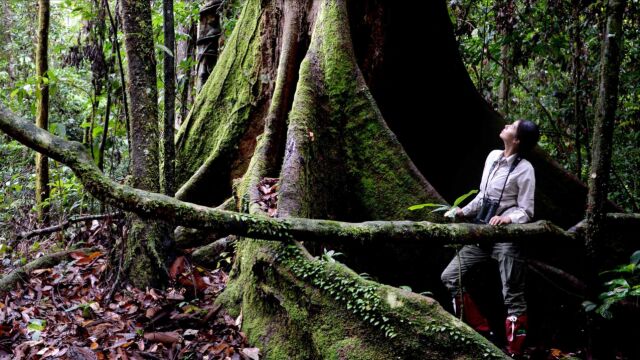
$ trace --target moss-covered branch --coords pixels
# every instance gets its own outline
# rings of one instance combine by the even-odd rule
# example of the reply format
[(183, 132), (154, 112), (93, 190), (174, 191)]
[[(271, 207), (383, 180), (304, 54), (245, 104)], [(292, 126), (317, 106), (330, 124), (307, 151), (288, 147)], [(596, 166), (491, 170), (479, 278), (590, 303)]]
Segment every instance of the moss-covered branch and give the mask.
[(15, 284), (24, 279), (26, 279), (30, 272), (37, 269), (51, 267), (66, 259), (71, 253), (76, 252), (89, 253), (100, 250), (97, 248), (84, 248), (80, 249), (76, 249), (66, 250), (43, 256), (30, 262), (23, 266), (14, 270), (10, 273), (0, 279), (0, 295), (14, 288)]
[(0, 128), (15, 139), (32, 148), (71, 167), (91, 194), (100, 200), (122, 209), (134, 212), (144, 217), (154, 217), (164, 220), (178, 222), (183, 225), (195, 228), (204, 228), (221, 233), (226, 233), (275, 240), (295, 239), (309, 241), (321, 240), (343, 242), (400, 241), (435, 241), (443, 243), (464, 243), (522, 241), (537, 238), (542, 234), (546, 238), (572, 238), (573, 236), (552, 224), (544, 221), (530, 224), (495, 227), (467, 224), (439, 224), (428, 222), (390, 221), (379, 221), (355, 223), (295, 218), (281, 219), (270, 219), (215, 209), (184, 202), (159, 194), (140, 190), (119, 184), (105, 177), (94, 164), (81, 144), (64, 140), (50, 134), (27, 121), (19, 118), (0, 105)]
[(102, 174), (91, 160), (82, 144), (61, 139), (20, 118), (0, 104), (0, 128), (12, 137), (33, 149), (67, 165), (74, 171), (89, 192), (98, 199), (124, 210), (132, 211), (143, 217), (162, 219), (195, 228), (208, 229), (217, 232), (273, 240), (284, 240), (294, 238), (298, 240), (311, 241), (320, 240), (342, 242), (403, 241), (416, 242), (427, 241), (443, 243), (475, 243), (503, 241), (526, 241), (544, 234), (546, 239), (572, 239), (573, 235), (546, 221), (541, 221), (530, 224), (495, 227), (470, 224), (439, 224), (428, 222), (394, 221), (372, 221), (360, 223), (350, 223), (334, 221), (295, 218), (279, 219), (271, 219), (210, 208), (176, 200), (165, 195), (139, 190), (116, 183)]
[(388, 241), (456, 243), (485, 243), (519, 241), (525, 241), (543, 238), (548, 239), (572, 239), (576, 236), (571, 232), (566, 232), (548, 221), (541, 221), (529, 224), (495, 227), (463, 223), (451, 224), (440, 224), (428, 222), (394, 221), (372, 221), (360, 223), (350, 223), (334, 221), (297, 218), (272, 219), (210, 208), (176, 200), (168, 196), (136, 189), (116, 183), (102, 174), (88, 155), (82, 144), (64, 140), (38, 128), (32, 123), (21, 119), (0, 104), (0, 129), (27, 146), (69, 166), (76, 174), (90, 193), (98, 199), (119, 208), (136, 213), (142, 217), (153, 218), (180, 223), (185, 226), (210, 230), (223, 234), (231, 234), (271, 240), (332, 241), (343, 243), (355, 242), (360, 243), (379, 241)]

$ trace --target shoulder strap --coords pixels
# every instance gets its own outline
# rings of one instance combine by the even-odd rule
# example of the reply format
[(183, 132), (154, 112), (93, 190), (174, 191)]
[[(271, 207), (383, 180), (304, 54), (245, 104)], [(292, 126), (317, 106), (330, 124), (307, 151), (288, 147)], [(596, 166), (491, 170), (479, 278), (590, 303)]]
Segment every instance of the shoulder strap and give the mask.
[(500, 203), (503, 195), (504, 190), (506, 186), (507, 181), (510, 174), (516, 167), (522, 159), (520, 155), (517, 155), (517, 156), (513, 163), (512, 164), (506, 177), (503, 185), (500, 196), (498, 200), (498, 204)]

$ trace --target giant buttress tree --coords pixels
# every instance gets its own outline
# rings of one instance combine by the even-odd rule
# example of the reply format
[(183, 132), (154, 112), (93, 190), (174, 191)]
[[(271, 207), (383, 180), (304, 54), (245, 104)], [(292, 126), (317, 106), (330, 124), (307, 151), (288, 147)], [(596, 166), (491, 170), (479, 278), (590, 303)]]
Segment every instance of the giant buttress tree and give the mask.
[[(182, 225), (246, 236), (238, 241), (235, 261), (228, 285), (218, 301), (235, 315), (243, 314), (243, 330), (268, 358), (347, 358), (351, 359), (470, 358), (502, 357), (500, 351), (446, 312), (430, 298), (365, 279), (346, 266), (319, 252), (324, 245), (338, 246), (348, 254), (345, 262), (358, 271), (367, 271), (384, 282), (397, 285), (411, 273), (424, 286), (437, 287), (440, 272), (450, 257), (442, 242), (485, 242), (485, 234), (529, 239), (535, 230), (552, 240), (555, 228), (549, 224), (513, 225), (499, 230), (472, 226), (381, 221), (352, 226), (340, 221), (440, 219), (434, 215), (408, 212), (407, 207), (417, 203), (446, 201), (476, 186), (486, 153), (500, 145), (497, 134), (505, 122), (476, 93), (458, 55), (445, 2), (439, 1), (410, 4), (388, 1), (347, 2), (343, 0), (247, 0), (236, 27), (176, 138), (178, 200), (123, 187), (98, 176), (78, 146), (40, 135), (29, 140), (31, 129), (0, 108), (0, 126), (10, 134), (70, 165), (94, 196), (149, 218), (175, 219)], [(582, 219), (586, 188), (538, 149), (531, 159), (538, 178), (536, 214), (565, 226)], [(260, 206), (259, 182), (266, 177), (279, 177), (278, 219), (269, 219)], [(240, 213), (212, 209), (221, 204)], [(286, 239), (285, 243), (259, 239)], [(299, 218), (329, 219), (316, 222)]]
[[(338, 1), (248, 1), (211, 75), (177, 137), (178, 199), (215, 207), (233, 195), (237, 211), (266, 215), (260, 208), (259, 181), (265, 177), (280, 177), (278, 216), (332, 219), (348, 221), (411, 219), (426, 215), (408, 212), (408, 205), (427, 202), (443, 202), (477, 186), (477, 179), (469, 174), (478, 173), (488, 151), (497, 147), (503, 120), (479, 97), (460, 62), (444, 2), (404, 5), (388, 1), (350, 2)], [(346, 268), (313, 260), (323, 245), (276, 245), (246, 238), (239, 243), (230, 282), (220, 301), (237, 314), (244, 313), (244, 331), (273, 358), (328, 358), (342, 354), (345, 358), (437, 357), (439, 346), (471, 356), (473, 349), (433, 339), (427, 324), (443, 315), (426, 299), (363, 280)], [(450, 253), (437, 246), (385, 243), (374, 247), (343, 245), (349, 265), (376, 275), (381, 281), (398, 284), (403, 278), (422, 277), (422, 284), (435, 285)], [(566, 226), (580, 220), (586, 189), (539, 150), (532, 158), (539, 180), (537, 212)], [(370, 341), (383, 333), (394, 335), (401, 331), (401, 343)], [(420, 339), (429, 338), (430, 347), (425, 347)], [(375, 327), (361, 325), (370, 321)]]

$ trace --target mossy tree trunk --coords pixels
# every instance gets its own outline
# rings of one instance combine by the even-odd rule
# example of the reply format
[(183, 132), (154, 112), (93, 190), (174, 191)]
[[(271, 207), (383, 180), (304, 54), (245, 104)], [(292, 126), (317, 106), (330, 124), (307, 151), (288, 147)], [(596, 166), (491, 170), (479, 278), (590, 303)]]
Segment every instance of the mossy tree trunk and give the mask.
[[(604, 270), (602, 258), (602, 250), (608, 241), (605, 204), (608, 196), (608, 186), (610, 178), (613, 132), (618, 96), (619, 77), (623, 43), (623, 15), (626, 4), (626, 0), (608, 0), (606, 6), (606, 24), (602, 42), (600, 68), (599, 92), (597, 101), (592, 144), (592, 161), (589, 173), (589, 184), (585, 244), (588, 259), (591, 266), (588, 277), (593, 297), (599, 295), (601, 287), (599, 286), (600, 278), (599, 273)], [(587, 355), (587, 359), (603, 359), (612, 358), (615, 353), (613, 348), (614, 338), (610, 329), (593, 314), (589, 317), (589, 347)]]
[(612, 142), (615, 116), (617, 106), (619, 77), (623, 42), (623, 33), (622, 18), (626, 4), (626, 0), (612, 0), (607, 2), (606, 11), (606, 26), (602, 43), (600, 67), (600, 81), (592, 144), (592, 161), (589, 178), (589, 188), (587, 214), (586, 243), (585, 244), (588, 255), (594, 263), (598, 261), (599, 255), (598, 251), (602, 244), (604, 236), (606, 211), (605, 205), (607, 200), (611, 165)]
[(175, 179), (175, 150), (174, 139), (175, 113), (176, 85), (175, 77), (176, 71), (175, 58), (174, 54), (176, 53), (174, 22), (173, 0), (163, 0), (163, 27), (165, 46), (171, 53), (163, 53), (164, 105), (163, 121), (160, 124), (161, 139), (160, 148), (161, 152), (160, 157), (161, 160), (160, 167), (161, 174), (160, 179), (160, 186), (163, 193), (171, 197), (175, 192), (174, 177)]
[[(131, 164), (132, 186), (154, 192), (160, 192), (159, 155), (159, 124), (157, 102), (156, 67), (151, 19), (150, 0), (123, 0), (122, 5), (123, 28), (125, 39), (125, 46), (128, 62), (128, 74), (127, 91), (130, 104)], [(125, 274), (125, 279), (142, 288), (149, 286), (162, 286), (167, 274), (168, 251), (171, 246), (171, 240), (164, 225), (155, 220), (144, 220), (135, 215), (131, 215), (131, 228), (125, 246), (123, 263), (121, 271)]]
[[(39, 0), (38, 5), (38, 41), (36, 55), (36, 65), (37, 89), (38, 96), (37, 103), (37, 115), (36, 122), (37, 126), (48, 131), (49, 121), (49, 102), (48, 67), (48, 44), (50, 20), (50, 4), (49, 0)], [(49, 171), (48, 158), (40, 153), (36, 153), (36, 181), (35, 192), (37, 211), (39, 220), (44, 222), (48, 221), (48, 212), (49, 207), (47, 204), (50, 194), (49, 181)]]

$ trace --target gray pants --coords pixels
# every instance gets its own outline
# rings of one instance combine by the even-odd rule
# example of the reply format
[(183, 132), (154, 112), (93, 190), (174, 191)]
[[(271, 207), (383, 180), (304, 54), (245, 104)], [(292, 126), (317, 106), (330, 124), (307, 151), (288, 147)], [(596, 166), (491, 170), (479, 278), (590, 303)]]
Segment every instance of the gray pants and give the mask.
[(509, 316), (514, 315), (519, 316), (526, 312), (527, 307), (524, 295), (525, 277), (525, 262), (521, 255), (520, 247), (512, 243), (497, 243), (485, 250), (475, 245), (465, 245), (453, 259), (442, 273), (441, 277), (442, 281), (454, 297), (459, 294), (459, 276), (464, 277), (465, 273), (474, 265), (488, 260), (492, 258), (498, 261), (502, 284), (502, 288), (504, 301)]

